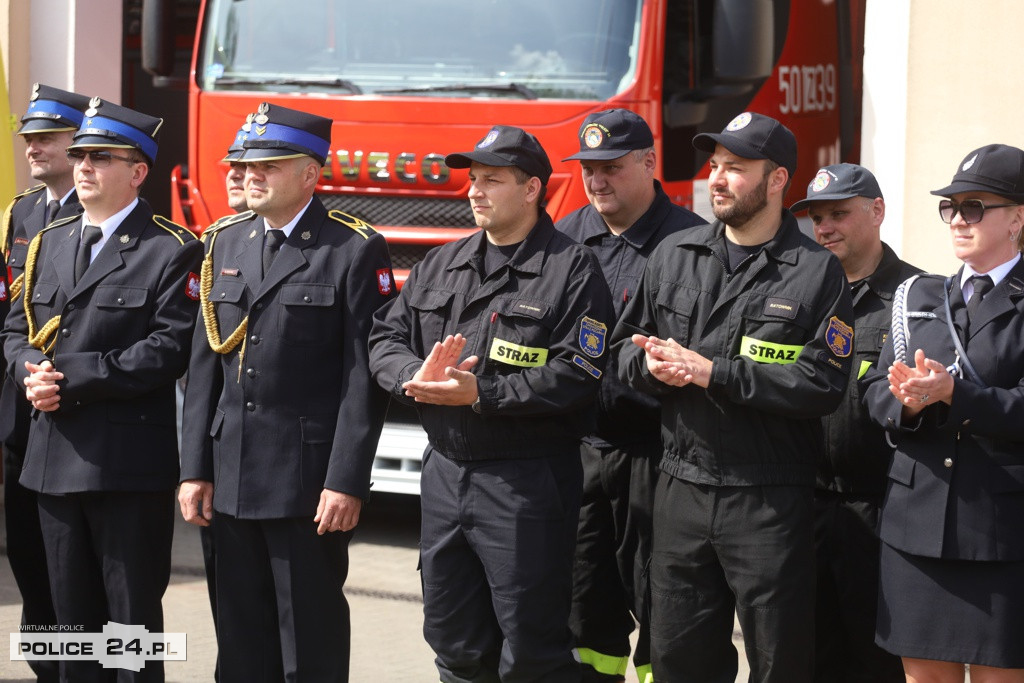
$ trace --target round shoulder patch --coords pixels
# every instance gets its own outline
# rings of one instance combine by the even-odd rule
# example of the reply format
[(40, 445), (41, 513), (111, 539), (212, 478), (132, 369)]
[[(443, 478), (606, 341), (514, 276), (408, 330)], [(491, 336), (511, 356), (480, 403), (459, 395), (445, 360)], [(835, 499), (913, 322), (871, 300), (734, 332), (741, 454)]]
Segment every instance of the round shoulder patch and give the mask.
[(490, 146), (497, 138), (499, 134), (499, 131), (495, 129), (492, 129), (477, 146), (479, 148), (484, 148)]
[(728, 125), (726, 129), (728, 131), (737, 131), (746, 127), (752, 121), (752, 115), (748, 112), (743, 112), (735, 117)]

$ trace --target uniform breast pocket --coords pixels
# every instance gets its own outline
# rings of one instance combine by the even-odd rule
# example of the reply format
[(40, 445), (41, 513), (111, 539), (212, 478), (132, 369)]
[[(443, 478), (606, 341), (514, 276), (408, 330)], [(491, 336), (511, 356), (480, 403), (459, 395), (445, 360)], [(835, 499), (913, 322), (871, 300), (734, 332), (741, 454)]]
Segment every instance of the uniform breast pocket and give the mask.
[(238, 326), (247, 313), (247, 301), (245, 297), (246, 283), (236, 277), (223, 277), (214, 281), (208, 299), (214, 304), (219, 328), (222, 339), (227, 338)]
[(662, 338), (671, 338), (684, 347), (689, 347), (693, 324), (693, 318), (698, 296), (698, 291), (684, 286), (665, 282), (660, 288), (656, 297), (658, 320), (658, 336)]
[(450, 316), (450, 304), (452, 297), (452, 293), (438, 290), (424, 289), (419, 289), (411, 294), (409, 303), (415, 315), (415, 325), (418, 331), (414, 328), (413, 335), (418, 334), (422, 345), (424, 353), (428, 352), (435, 342), (443, 340)]
[(115, 314), (120, 311), (131, 311), (143, 308), (148, 301), (149, 293), (146, 288), (131, 287), (118, 285), (104, 285), (96, 287), (93, 302), (98, 309)]
[(310, 346), (318, 345), (327, 340), (337, 339), (338, 327), (341, 323), (340, 312), (335, 310), (336, 286), (328, 283), (290, 283), (282, 286), (279, 298), (281, 305), (280, 321), (283, 338), (291, 344)]
[(23, 269), (27, 258), (28, 244), (18, 244), (16, 243), (12, 245), (8, 261), (8, 265), (13, 269)]
[[(796, 362), (814, 331), (814, 323), (807, 308), (797, 301), (778, 297), (750, 301), (743, 315), (740, 344), (737, 353), (756, 362), (784, 364)], [(852, 345), (852, 336), (848, 339)]]
[(53, 315), (54, 304), (59, 285), (55, 283), (43, 282), (37, 282), (33, 287), (31, 293), (31, 300), (33, 311), (37, 318), (37, 324), (41, 326)]
[(492, 324), (492, 332), (487, 356), (489, 361), (497, 363), (499, 368), (506, 371), (516, 371), (525, 368), (546, 366), (550, 352), (551, 336), (553, 325), (552, 315), (553, 307), (545, 302), (526, 300), (502, 301), (496, 309)]

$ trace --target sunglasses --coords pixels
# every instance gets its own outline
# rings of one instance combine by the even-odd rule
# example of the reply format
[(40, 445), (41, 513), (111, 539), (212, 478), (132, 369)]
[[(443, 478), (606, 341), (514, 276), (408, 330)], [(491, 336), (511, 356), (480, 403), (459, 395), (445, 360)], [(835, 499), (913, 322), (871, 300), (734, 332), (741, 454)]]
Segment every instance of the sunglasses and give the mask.
[(939, 211), (941, 219), (947, 224), (951, 223), (958, 212), (966, 224), (975, 224), (981, 222), (987, 209), (1010, 207), (1020, 205), (1016, 203), (991, 204), (985, 205), (982, 200), (968, 199), (958, 203), (948, 199), (939, 201)]
[(89, 151), (78, 149), (70, 149), (65, 153), (69, 162), (75, 165), (81, 164), (88, 157), (92, 166), (96, 168), (105, 168), (109, 166), (112, 160), (118, 160), (133, 164), (136, 163), (141, 163), (130, 157), (117, 155), (105, 150), (93, 150)]

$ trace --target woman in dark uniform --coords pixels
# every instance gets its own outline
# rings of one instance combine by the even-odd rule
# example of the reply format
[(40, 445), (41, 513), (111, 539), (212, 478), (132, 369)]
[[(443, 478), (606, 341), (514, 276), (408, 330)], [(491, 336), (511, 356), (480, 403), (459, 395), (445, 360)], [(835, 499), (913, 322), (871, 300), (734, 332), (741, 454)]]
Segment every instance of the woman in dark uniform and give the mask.
[(905, 283), (894, 299), (894, 326), (878, 365), (889, 373), (876, 372), (864, 398), (871, 416), (887, 429), (895, 447), (880, 523), (882, 544), (881, 585), (876, 640), (882, 647), (902, 657), (908, 681), (963, 682), (965, 662), (971, 664), (971, 683), (1024, 682), (1024, 266), (1020, 252), (1024, 207), (1024, 151), (1005, 145), (988, 145), (966, 155), (949, 186), (931, 193), (940, 196), (940, 216), (949, 224), (954, 252), (964, 265), (953, 277), (924, 276)]

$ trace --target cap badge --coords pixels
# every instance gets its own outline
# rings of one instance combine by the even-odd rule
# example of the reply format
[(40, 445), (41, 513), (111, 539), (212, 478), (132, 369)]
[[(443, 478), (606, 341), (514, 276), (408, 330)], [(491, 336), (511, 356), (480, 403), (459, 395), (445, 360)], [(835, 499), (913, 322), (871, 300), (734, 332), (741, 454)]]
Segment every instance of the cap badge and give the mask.
[(98, 112), (98, 108), (101, 104), (101, 99), (97, 96), (92, 98), (89, 102), (89, 107), (84, 113), (84, 117), (92, 117), (96, 116)]
[(809, 189), (814, 192), (819, 192), (825, 189), (830, 184), (831, 178), (830, 174), (825, 169), (821, 169), (812, 181)]
[(38, 82), (33, 85), (32, 93), (30, 97), (30, 101), (34, 101), (39, 98), (39, 93), (40, 85)]
[(974, 164), (977, 159), (978, 155), (976, 154), (964, 163), (962, 167), (962, 171), (966, 171), (970, 169)]
[(127, 235), (121, 235), (119, 238), (120, 243), (125, 244), (127, 244), (130, 240), (129, 236)]
[[(269, 106), (267, 102), (262, 102), (257, 109), (256, 115), (253, 120), (258, 126), (264, 126), (269, 120), (267, 113), (269, 110)], [(258, 134), (262, 135), (261, 131), (257, 130)]]
[(743, 112), (735, 117), (728, 125), (726, 128), (727, 131), (734, 132), (745, 128), (752, 121), (752, 115), (748, 112)]
[[(266, 133), (267, 128), (266, 125), (256, 125), (255, 131), (258, 136), (261, 136)], [(259, 123), (258, 118), (257, 116), (256, 122)]]
[(246, 133), (250, 132), (254, 115), (253, 113), (249, 113), (246, 117), (245, 123), (242, 125), (241, 129)]
[(489, 146), (495, 142), (499, 135), (499, 131), (496, 129), (492, 129), (477, 146), (479, 148), (484, 148)]
[(591, 124), (584, 129), (582, 136), (584, 143), (588, 148), (593, 149), (598, 147), (604, 142), (604, 133), (601, 127), (596, 124)]

